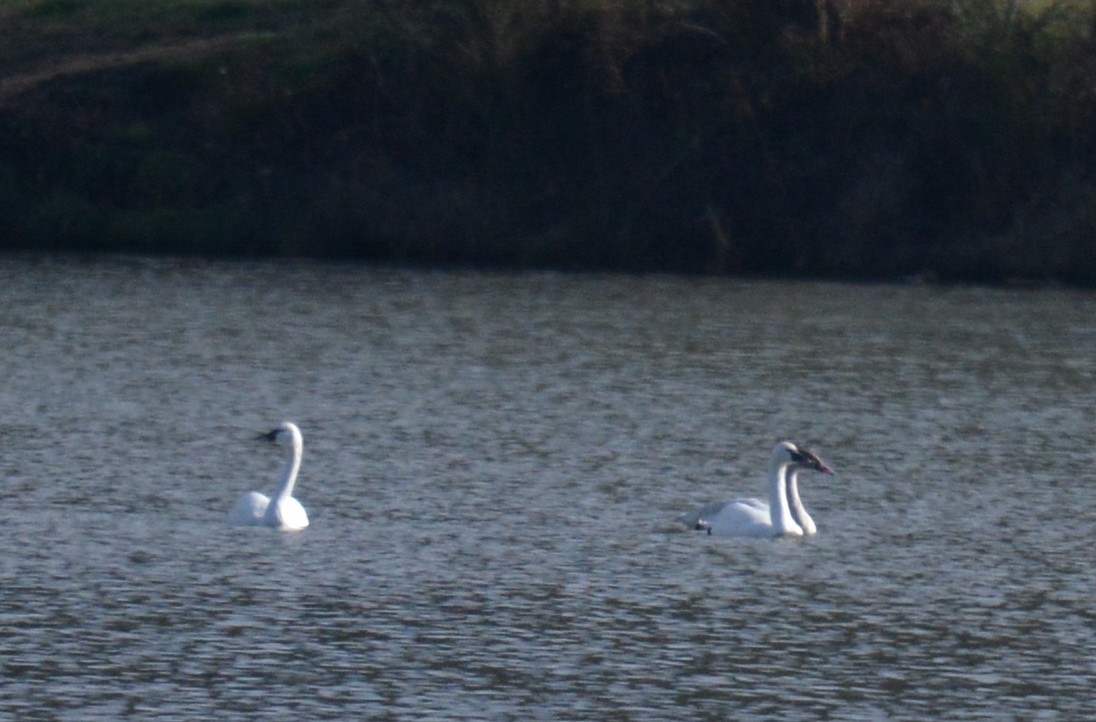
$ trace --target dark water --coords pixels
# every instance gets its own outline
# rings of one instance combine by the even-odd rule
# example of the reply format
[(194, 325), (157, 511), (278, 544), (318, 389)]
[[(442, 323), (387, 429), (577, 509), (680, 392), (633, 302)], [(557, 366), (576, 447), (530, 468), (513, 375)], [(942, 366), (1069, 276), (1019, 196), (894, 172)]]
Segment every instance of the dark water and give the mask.
[[(1091, 719), (1096, 713), (1094, 378), (1096, 374), (1096, 296), (1081, 292), (800, 284), (638, 277), (403, 272), (316, 265), (8, 259), (0, 261), (0, 719), (51, 720), (303, 718), (341, 720)], [(813, 539), (717, 540), (678, 529), (677, 514), (726, 496), (763, 494), (769, 448), (782, 437), (811, 444), (838, 470), (838, 477), (806, 477), (802, 493), (821, 531)], [(301, 534), (228, 527), (224, 518), (237, 494), (271, 487), (281, 463), (278, 451), (251, 439), (285, 417), (305, 432), (305, 457), (297, 492), (313, 523)]]

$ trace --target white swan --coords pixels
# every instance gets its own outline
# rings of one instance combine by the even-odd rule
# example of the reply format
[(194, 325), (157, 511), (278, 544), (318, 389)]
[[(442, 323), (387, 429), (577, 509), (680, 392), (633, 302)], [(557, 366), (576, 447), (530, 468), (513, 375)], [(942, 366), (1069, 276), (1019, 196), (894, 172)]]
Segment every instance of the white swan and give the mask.
[(782, 441), (774, 449), (769, 464), (769, 503), (753, 498), (731, 500), (708, 505), (692, 513), (681, 516), (680, 520), (688, 526), (717, 536), (762, 537), (786, 535), (796, 536), (814, 534), (817, 529), (798, 496), (797, 472), (808, 469), (831, 475), (835, 472), (817, 454), (788, 441)]
[(272, 442), (290, 441), (291, 453), (283, 471), (278, 489), (272, 499), (258, 492), (252, 491), (240, 496), (229, 514), (229, 522), (239, 525), (275, 527), (286, 530), (298, 530), (309, 526), (307, 514), (302, 505), (292, 496), (303, 453), (303, 439), (298, 427), (290, 422), (284, 422), (275, 429), (258, 437)]

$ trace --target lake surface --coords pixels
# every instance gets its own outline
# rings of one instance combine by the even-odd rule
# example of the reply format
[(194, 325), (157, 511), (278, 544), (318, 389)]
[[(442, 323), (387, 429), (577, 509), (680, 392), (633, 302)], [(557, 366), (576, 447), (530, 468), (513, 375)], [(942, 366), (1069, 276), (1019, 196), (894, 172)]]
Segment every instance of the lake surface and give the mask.
[[(312, 720), (1093, 719), (1096, 715), (1096, 444), (1096, 294), (1077, 291), (878, 286), (628, 276), (404, 271), (321, 264), (7, 258), (0, 264), (0, 719), (54, 720), (302, 718)], [(676, 516), (718, 498), (764, 495), (769, 449), (782, 437), (808, 444), (838, 470), (838, 476), (807, 475), (800, 486), (820, 533), (803, 539), (744, 540), (707, 537), (678, 527)], [(300, 533), (230, 527), (224, 517), (239, 493), (273, 486), (285, 452), (253, 439), (285, 418), (305, 433), (305, 457), (296, 493), (312, 522)]]

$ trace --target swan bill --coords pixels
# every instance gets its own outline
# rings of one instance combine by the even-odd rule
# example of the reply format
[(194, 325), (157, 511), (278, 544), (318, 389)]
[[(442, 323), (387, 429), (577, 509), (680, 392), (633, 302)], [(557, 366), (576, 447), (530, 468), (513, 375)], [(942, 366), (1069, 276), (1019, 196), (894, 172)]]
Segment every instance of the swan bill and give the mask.
[(833, 475), (836, 473), (829, 465), (825, 463), (817, 453), (809, 449), (798, 447), (788, 449), (790, 455), (792, 460), (806, 468), (814, 470), (824, 474)]

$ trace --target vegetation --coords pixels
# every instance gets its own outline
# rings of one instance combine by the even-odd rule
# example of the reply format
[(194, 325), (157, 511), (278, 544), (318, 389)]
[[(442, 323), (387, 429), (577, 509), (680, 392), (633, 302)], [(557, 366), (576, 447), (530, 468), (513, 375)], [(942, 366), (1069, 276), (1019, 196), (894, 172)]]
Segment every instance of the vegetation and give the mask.
[(113, 0), (13, 0), (0, 7), (0, 243), (10, 249), (317, 256), (422, 264), (473, 264), (873, 278), (922, 274), (951, 279), (1096, 281), (1096, 0), (372, 0), (165, 0), (151, 4)]

